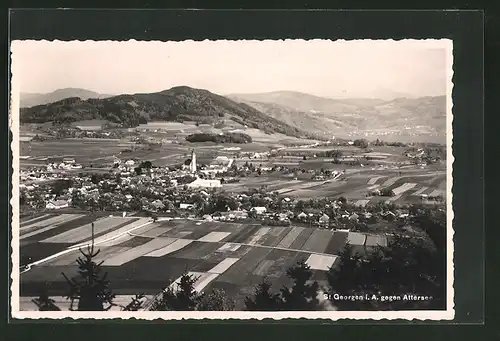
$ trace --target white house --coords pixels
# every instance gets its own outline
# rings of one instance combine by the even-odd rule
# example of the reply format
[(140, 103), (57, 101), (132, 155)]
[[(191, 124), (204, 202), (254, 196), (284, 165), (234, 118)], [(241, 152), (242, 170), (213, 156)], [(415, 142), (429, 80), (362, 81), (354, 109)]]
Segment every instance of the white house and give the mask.
[(322, 224), (328, 224), (330, 219), (328, 215), (324, 214), (319, 218), (319, 223)]
[(49, 209), (58, 209), (70, 207), (67, 201), (63, 200), (58, 200), (56, 201), (50, 201), (50, 202), (46, 204), (46, 208)]
[(195, 206), (193, 204), (181, 203), (179, 206), (180, 209), (191, 209)]
[(303, 212), (302, 212), (296, 216), (298, 217), (296, 218), (303, 220), (307, 218), (307, 214)]
[(267, 211), (266, 207), (252, 207), (251, 211), (252, 211), (258, 214), (263, 214), (267, 212)]

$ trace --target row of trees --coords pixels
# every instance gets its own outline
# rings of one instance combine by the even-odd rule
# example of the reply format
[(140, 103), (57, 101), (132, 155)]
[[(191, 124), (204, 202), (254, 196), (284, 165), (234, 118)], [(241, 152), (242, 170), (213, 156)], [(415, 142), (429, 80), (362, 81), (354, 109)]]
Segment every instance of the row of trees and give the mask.
[(220, 134), (210, 133), (196, 133), (187, 136), (186, 139), (189, 142), (203, 142), (226, 143), (236, 143), (240, 144), (247, 143), (251, 143), (252, 139), (249, 135), (242, 133), (224, 133)]
[[(425, 237), (394, 236), (386, 247), (377, 247), (364, 250), (366, 254), (362, 255), (355, 251), (353, 246), (346, 245), (338, 256), (339, 262), (326, 273), (327, 287), (323, 288), (313, 277), (314, 273), (304, 261), (300, 261), (286, 271), (291, 284), (283, 286), (277, 290), (266, 280), (256, 286), (254, 294), (246, 297), (244, 301), (245, 310), (254, 311), (297, 311), (320, 310), (380, 310), (445, 309), (446, 285), (446, 220), (440, 212), (421, 212), (413, 221), (415, 228), (426, 232)], [(185, 273), (178, 283), (169, 286), (146, 308), (144, 295), (138, 294), (126, 305), (120, 309), (130, 311), (144, 309), (160, 311), (173, 310), (181, 311), (206, 310), (219, 311), (234, 310), (236, 306), (234, 299), (221, 289), (214, 289), (205, 293), (196, 292), (195, 285), (197, 278)], [(70, 278), (63, 274), (69, 288), (67, 296), (72, 310), (89, 311), (105, 311), (116, 305), (107, 274), (102, 272), (101, 263), (95, 263), (94, 259), (99, 253), (92, 244), (77, 260), (78, 276)], [(339, 300), (338, 296), (355, 296), (360, 294), (372, 297), (381, 297), (385, 295), (412, 295), (425, 296), (429, 299), (419, 300)], [(33, 300), (40, 310), (60, 310), (49, 296), (47, 290), (43, 289), (37, 299)], [(330, 298), (325, 300), (323, 291)]]

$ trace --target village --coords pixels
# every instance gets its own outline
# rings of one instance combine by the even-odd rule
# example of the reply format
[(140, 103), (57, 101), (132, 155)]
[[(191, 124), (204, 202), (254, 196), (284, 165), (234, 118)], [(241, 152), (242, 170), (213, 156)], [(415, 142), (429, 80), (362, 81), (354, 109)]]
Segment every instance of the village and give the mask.
[[(270, 172), (276, 173), (276, 169), (256, 166), (247, 162), (239, 166), (231, 159), (225, 156), (218, 156), (208, 165), (198, 166), (194, 149), (190, 157), (182, 165), (173, 167), (156, 167), (149, 161), (137, 162), (133, 160), (120, 161), (117, 157), (110, 171), (98, 172), (96, 168), (89, 172), (77, 172), (83, 169), (71, 158), (64, 158), (61, 162), (21, 172), (20, 198), (22, 207), (29, 207), (35, 210), (56, 210), (60, 212), (71, 210), (116, 212), (121, 215), (145, 215), (155, 217), (199, 218), (208, 221), (260, 221), (263, 225), (276, 226), (288, 226), (292, 223), (312, 227), (331, 229), (348, 229), (352, 231), (370, 231), (370, 225), (377, 232), (381, 227), (378, 221), (384, 221), (391, 226), (404, 226), (410, 214), (410, 206), (383, 202), (373, 205), (359, 205), (343, 196), (336, 198), (318, 198), (302, 200), (267, 188), (263, 186), (235, 191), (225, 191), (227, 185), (238, 185), (242, 177), (258, 177)], [(340, 181), (345, 172), (312, 170), (308, 173), (312, 180)], [(283, 176), (292, 175), (286, 166), (278, 168)], [(371, 190), (366, 195), (381, 195), (380, 190)], [(384, 226), (382, 230), (386, 232), (394, 229)]]

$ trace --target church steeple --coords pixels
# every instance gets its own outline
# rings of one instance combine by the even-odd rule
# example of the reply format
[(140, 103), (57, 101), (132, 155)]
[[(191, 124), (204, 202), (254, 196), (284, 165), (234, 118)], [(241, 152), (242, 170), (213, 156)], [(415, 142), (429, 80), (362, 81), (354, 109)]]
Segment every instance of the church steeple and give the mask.
[(194, 149), (191, 152), (191, 159), (190, 170), (193, 174), (194, 173), (197, 171), (196, 156)]

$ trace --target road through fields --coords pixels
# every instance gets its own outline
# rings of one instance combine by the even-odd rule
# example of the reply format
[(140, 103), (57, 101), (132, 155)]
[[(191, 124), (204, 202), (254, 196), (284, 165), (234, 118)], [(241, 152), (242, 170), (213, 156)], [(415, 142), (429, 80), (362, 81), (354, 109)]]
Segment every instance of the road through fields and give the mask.
[[(47, 262), (60, 256), (65, 255), (74, 251), (79, 248), (87, 247), (90, 246), (90, 242), (85, 244), (82, 244), (70, 247), (67, 249), (51, 256), (42, 259), (32, 263), (26, 266), (24, 272), (29, 271), (32, 266), (41, 264)], [(111, 236), (107, 239), (103, 239), (94, 243), (94, 246), (100, 245), (120, 237), (127, 234), (127, 233), (140, 228), (149, 224), (153, 223), (153, 219), (146, 222), (137, 226), (131, 227), (129, 230), (117, 233), (116, 235)]]

